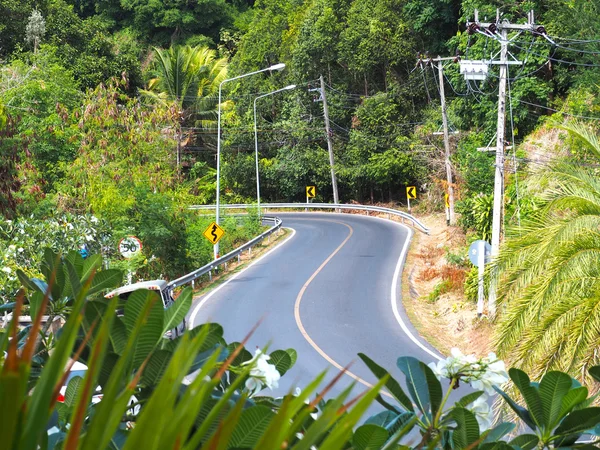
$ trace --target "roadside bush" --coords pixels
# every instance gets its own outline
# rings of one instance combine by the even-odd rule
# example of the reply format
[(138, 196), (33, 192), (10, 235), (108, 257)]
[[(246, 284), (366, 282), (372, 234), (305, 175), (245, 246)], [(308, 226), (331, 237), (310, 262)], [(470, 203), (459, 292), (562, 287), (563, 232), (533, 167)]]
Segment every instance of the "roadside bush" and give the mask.
[(80, 249), (84, 244), (88, 253), (105, 253), (107, 247), (111, 240), (111, 232), (107, 223), (90, 214), (77, 215), (65, 213), (49, 217), (44, 219), (32, 217), (9, 220), (0, 217), (0, 302), (5, 303), (10, 301), (21, 284), (16, 274), (19, 269), (31, 275), (39, 275), (38, 267), (44, 257), (44, 248), (50, 248), (57, 252), (67, 252)]

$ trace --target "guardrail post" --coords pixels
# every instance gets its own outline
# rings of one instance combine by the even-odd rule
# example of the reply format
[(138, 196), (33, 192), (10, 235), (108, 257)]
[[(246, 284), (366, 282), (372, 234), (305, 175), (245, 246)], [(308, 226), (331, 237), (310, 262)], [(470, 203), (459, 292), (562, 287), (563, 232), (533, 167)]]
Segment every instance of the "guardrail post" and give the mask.
[(238, 263), (240, 263), (240, 254), (237, 255)]
[(191, 281), (192, 289), (195, 289), (195, 281), (193, 280)]
[(209, 277), (209, 281), (212, 281), (212, 271), (209, 271), (208, 273)]
[(251, 256), (251, 252), (252, 248), (250, 247), (249, 246), (248, 252), (249, 258)]

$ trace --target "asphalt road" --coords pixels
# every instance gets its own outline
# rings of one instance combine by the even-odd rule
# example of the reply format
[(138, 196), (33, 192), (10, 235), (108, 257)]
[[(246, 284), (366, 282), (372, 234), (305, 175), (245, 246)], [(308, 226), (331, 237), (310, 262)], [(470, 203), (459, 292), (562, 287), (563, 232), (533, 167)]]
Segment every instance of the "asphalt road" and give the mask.
[(299, 353), (297, 363), (280, 381), (280, 387), (274, 392), (265, 391), (265, 395), (283, 395), (293, 386), (304, 387), (323, 369), (328, 369), (328, 380), (338, 373), (338, 368), (353, 363), (349, 371), (355, 376), (345, 374), (335, 394), (355, 380), (359, 383), (372, 383), (377, 380), (357, 356), (357, 352), (363, 352), (389, 371), (400, 381), (404, 378), (396, 364), (398, 356), (411, 355), (429, 363), (440, 354), (425, 343), (410, 324), (401, 305), (401, 270), (412, 231), (407, 227), (387, 220), (358, 215), (313, 213), (276, 213), (282, 218), (284, 226), (294, 231), (287, 241), (211, 292), (195, 300), (191, 316), (192, 326), (211, 321), (223, 324), (226, 342), (240, 341), (259, 320), (264, 319), (246, 346), (250, 351), (270, 343), (269, 350), (293, 348)]

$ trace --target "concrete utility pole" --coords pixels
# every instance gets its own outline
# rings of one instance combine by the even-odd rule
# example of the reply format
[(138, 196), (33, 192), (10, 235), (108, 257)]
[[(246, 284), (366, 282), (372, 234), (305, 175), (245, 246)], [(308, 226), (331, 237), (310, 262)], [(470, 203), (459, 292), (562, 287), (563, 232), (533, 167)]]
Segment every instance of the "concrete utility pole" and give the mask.
[[(506, 94), (507, 58), (508, 44), (507, 37), (508, 31), (505, 27), (500, 30), (501, 38), (501, 44), (499, 76), (498, 108), (495, 171), (493, 210), (492, 235), (492, 257), (496, 257), (499, 252), (500, 238), (503, 224), (504, 196), (504, 168), (505, 134)], [(495, 316), (497, 291), (496, 279), (492, 275), (489, 293), (488, 306), (489, 312), (491, 316)]]
[[(474, 22), (467, 22), (468, 32), (473, 33), (477, 32), (487, 37), (498, 40), (501, 46), (500, 55), (500, 61), (489, 61), (489, 63), (499, 65), (498, 120), (497, 118), (495, 173), (491, 253), (493, 258), (499, 254), (500, 239), (503, 219), (504, 175), (505, 128), (506, 98), (507, 69), (509, 64), (523, 64), (519, 61), (508, 61), (508, 31), (528, 31), (540, 34), (545, 34), (544, 28), (534, 24), (534, 15), (532, 10), (528, 15), (528, 24), (512, 24), (506, 20), (500, 21), (500, 15), (497, 11), (496, 21), (492, 23), (480, 23), (478, 19), (478, 13), (476, 9)], [(491, 316), (495, 316), (496, 311), (497, 285), (496, 277), (492, 275), (489, 289), (488, 310)], [(517, 37), (520, 33), (512, 39)]]
[(440, 90), (441, 104), (443, 127), (443, 132), (445, 151), (445, 162), (448, 190), (449, 218), (449, 225), (455, 225), (454, 196), (452, 169), (450, 158), (450, 149), (448, 125), (444, 85), (443, 67), (442, 60), (454, 60), (454, 57), (446, 58), (442, 58), (440, 56), (432, 61), (437, 61)]
[(320, 78), (321, 96), (323, 103), (325, 126), (329, 156), (331, 171), (332, 184), (334, 201), (335, 205), (339, 203), (338, 191), (336, 177), (334, 167), (334, 162), (333, 147), (332, 136), (330, 130), (328, 107), (326, 97), (325, 85), (323, 76), (321, 74)]

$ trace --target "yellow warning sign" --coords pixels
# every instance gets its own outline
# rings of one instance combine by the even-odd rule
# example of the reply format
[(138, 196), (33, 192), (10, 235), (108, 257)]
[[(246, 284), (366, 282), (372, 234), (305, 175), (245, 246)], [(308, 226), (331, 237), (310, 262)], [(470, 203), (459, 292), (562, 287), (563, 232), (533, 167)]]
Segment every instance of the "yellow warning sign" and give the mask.
[(446, 193), (445, 196), (445, 204), (446, 208), (449, 208), (450, 207), (449, 200), (449, 194)]
[(306, 186), (306, 194), (307, 198), (314, 198), (316, 195), (316, 187), (314, 186)]
[(216, 222), (212, 222), (206, 229), (203, 233), (204, 237), (205, 237), (214, 245), (224, 236), (225, 232)]
[(407, 186), (406, 191), (408, 200), (409, 199), (416, 199), (417, 197), (416, 191), (416, 187), (414, 186)]

